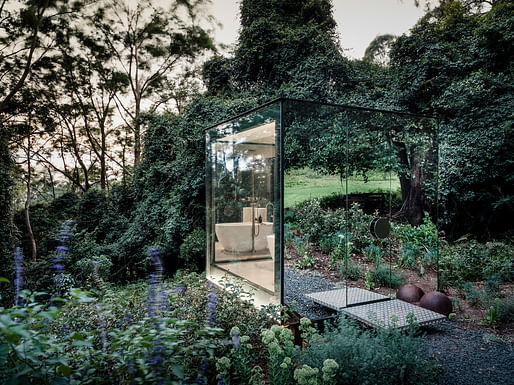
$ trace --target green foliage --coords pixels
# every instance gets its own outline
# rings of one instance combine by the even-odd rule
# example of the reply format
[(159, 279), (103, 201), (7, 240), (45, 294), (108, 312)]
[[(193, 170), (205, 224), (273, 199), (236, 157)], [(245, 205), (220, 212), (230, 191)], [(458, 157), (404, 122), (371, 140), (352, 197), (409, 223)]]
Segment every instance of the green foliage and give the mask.
[(361, 267), (350, 260), (349, 260), (347, 265), (343, 262), (340, 266), (340, 272), (342, 276), (354, 281), (359, 280), (362, 276), (362, 269)]
[(372, 290), (375, 288), (375, 284), (373, 278), (373, 276), (370, 270), (368, 270), (366, 271), (365, 280), (365, 288), (368, 290)]
[(422, 267), (426, 265), (435, 265), (437, 258), (438, 236), (437, 227), (432, 223), (428, 214), (425, 214), (423, 224), (416, 226), (412, 226), (408, 224), (393, 224), (393, 228), (395, 236), (399, 244), (400, 249), (398, 263), (402, 266), (412, 269), (418, 267)]
[(314, 260), (312, 256), (307, 253), (304, 253), (302, 257), (300, 257), (295, 264), (296, 269), (308, 269), (314, 267)]
[(343, 209), (331, 210), (323, 210), (319, 198), (313, 198), (298, 204), (292, 211), (291, 219), (293, 226), (303, 232), (309, 234), (309, 240), (315, 243), (320, 243), (323, 239), (324, 247), (328, 247), (335, 242), (334, 235), (338, 237), (343, 232), (349, 232), (354, 243), (355, 247), (362, 247), (372, 242), (371, 234), (369, 232), (369, 224), (373, 216), (364, 213), (358, 204), (353, 204), (347, 212)]
[(2, 213), (0, 216), (0, 276), (9, 277), (13, 277), (13, 272), (11, 268), (11, 256), (14, 249), (14, 239), (13, 212), (12, 203), (14, 188), (14, 163), (9, 150), (7, 138), (1, 122), (0, 125), (0, 212)]
[(76, 262), (72, 268), (73, 276), (77, 281), (82, 282), (92, 281), (96, 284), (98, 280), (108, 281), (112, 267), (111, 259), (104, 255), (100, 255), (97, 257), (93, 256), (84, 258)]
[[(317, 368), (321, 372), (326, 373), (328, 363), (326, 363), (327, 357), (335, 361), (338, 366), (330, 365), (336, 371), (331, 380), (336, 384), (395, 384), (399, 383), (412, 384), (434, 384), (436, 372), (433, 363), (429, 362), (422, 358), (420, 340), (414, 336), (414, 328), (406, 334), (394, 329), (382, 329), (362, 331), (351, 322), (341, 317), (336, 327), (328, 327), (320, 339), (314, 341), (307, 346), (299, 358), (300, 365), (307, 365), (312, 368)], [(318, 372), (318, 382), (321, 376)]]
[(267, 350), (269, 360), (268, 371), (269, 381), (270, 385), (277, 385), (281, 384), (288, 385), (293, 385), (293, 375), (295, 366), (293, 360), (298, 352), (299, 348), (292, 343), (293, 336), (290, 330), (274, 324), (270, 329), (263, 330), (261, 334), (263, 343)]
[(513, 127), (512, 121), (514, 77), (512, 63), (514, 52), (511, 48), (514, 36), (514, 5), (509, 1), (494, 2), (489, 12), (478, 13), (456, 1), (446, 1), (426, 14), (408, 34), (396, 39), (391, 52), (391, 65), (395, 73), (400, 105), (410, 111), (436, 113), (440, 118), (439, 134), (440, 150), (439, 166), (441, 217), (449, 238), (456, 239), (462, 234), (473, 233), (484, 239), (491, 234), (500, 234), (511, 228), (510, 219), (513, 213), (513, 169), (511, 160)]
[[(218, 371), (226, 374), (229, 362), (238, 373), (236, 377), (242, 383), (258, 380), (258, 373), (249, 366), (255, 362), (255, 351), (249, 340), (258, 341), (261, 327), (271, 326), (271, 320), (266, 316), (257, 312), (251, 305), (242, 303), (238, 297), (227, 291), (220, 294), (216, 306), (216, 326), (228, 326), (241, 321), (241, 328), (232, 328), (230, 337), (234, 338), (237, 331), (239, 345), (226, 350), (226, 336), (220, 328), (206, 327), (206, 296), (213, 288), (206, 285), (205, 279), (195, 274), (181, 274), (172, 282), (156, 283), (157, 297), (162, 304), (152, 302), (152, 292), (146, 283), (131, 284), (120, 289), (114, 289), (106, 285), (101, 285), (102, 291), (85, 292), (75, 289), (70, 291), (71, 299), (61, 301), (59, 308), (40, 303), (26, 291), (22, 292), (26, 307), (0, 308), (0, 378), (2, 383), (10, 380), (14, 383), (44, 383), (97, 384), (112, 383), (113, 374), (118, 384), (134, 381), (142, 383), (162, 382), (168, 384), (184, 384), (194, 382), (199, 374), (213, 380), (215, 363), (221, 364)], [(150, 306), (155, 306), (156, 316), (149, 314)], [(198, 370), (204, 363), (209, 367), (203, 373)], [(222, 358), (227, 351), (232, 360)], [(241, 331), (249, 332), (244, 336)]]
[(205, 236), (205, 231), (203, 227), (198, 227), (193, 230), (193, 232), (186, 236), (180, 248), (179, 260), (188, 269), (196, 271), (203, 271), (205, 262), (205, 247), (206, 243)]
[(491, 306), (490, 306), (488, 311), (485, 317), (482, 319), (481, 324), (494, 328), (497, 328), (500, 324), (502, 314), (500, 306), (500, 301), (497, 297)]
[(375, 286), (394, 288), (397, 288), (401, 286), (405, 283), (405, 278), (398, 272), (394, 268), (389, 267), (385, 264), (380, 264), (377, 266), (375, 268), (369, 271), (371, 279)]
[(339, 243), (339, 233), (335, 233), (337, 234), (323, 235), (321, 238), (319, 242), (320, 247), (324, 254), (331, 254), (338, 245)]
[(456, 283), (468, 281), (473, 282), (486, 280), (494, 276), (506, 282), (510, 282), (514, 278), (514, 274), (511, 259), (514, 254), (514, 250), (513, 246), (502, 242), (488, 242), (484, 244), (472, 240), (470, 241), (462, 241), (452, 245), (445, 245), (440, 249), (439, 258), (440, 279), (446, 285), (452, 285)]
[(368, 263), (369, 262), (373, 263), (376, 265), (378, 265), (382, 259), (384, 255), (384, 251), (379, 247), (372, 243), (362, 249), (362, 253)]

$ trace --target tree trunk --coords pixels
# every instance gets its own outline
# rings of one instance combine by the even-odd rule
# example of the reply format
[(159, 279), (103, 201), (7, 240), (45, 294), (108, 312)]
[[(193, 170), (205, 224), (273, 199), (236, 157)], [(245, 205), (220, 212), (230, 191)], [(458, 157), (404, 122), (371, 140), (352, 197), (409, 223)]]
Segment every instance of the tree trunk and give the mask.
[(421, 164), (422, 160), (422, 155), (419, 150), (415, 145), (410, 146), (408, 155), (406, 143), (401, 142), (394, 142), (394, 145), (397, 149), (398, 158), (401, 170), (399, 174), (399, 178), (401, 187), (402, 201), (402, 207), (399, 212), (394, 216), (404, 216), (412, 226), (422, 224), (424, 215), (424, 195), (422, 190), (425, 177)]
[(105, 191), (107, 183), (106, 178), (106, 136), (104, 124), (102, 124), (101, 129), (101, 141), (100, 158), (101, 180), (101, 189)]
[(31, 123), (31, 119), (29, 116), (29, 130), (27, 140), (27, 153), (26, 151), (27, 159), (27, 172), (26, 189), (25, 212), (25, 219), (27, 230), (31, 243), (31, 258), (32, 262), (35, 262), (37, 257), (37, 247), (31, 224), (29, 211), (31, 199), (31, 136), (31, 129), (30, 127)]
[(136, 96), (135, 102), (136, 106), (134, 126), (134, 168), (139, 164), (141, 155), (141, 138), (140, 117), (140, 113), (141, 105), (140, 107), (141, 100), (139, 96)]

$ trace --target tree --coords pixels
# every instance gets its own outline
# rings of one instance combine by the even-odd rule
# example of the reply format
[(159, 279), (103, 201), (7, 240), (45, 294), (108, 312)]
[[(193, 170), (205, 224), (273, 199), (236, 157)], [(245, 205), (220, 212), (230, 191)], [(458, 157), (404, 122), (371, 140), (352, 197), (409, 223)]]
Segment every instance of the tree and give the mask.
[(59, 28), (69, 17), (75, 11), (81, 7), (82, 2), (78, 1), (69, 2), (60, 0), (26, 0), (18, 2), (3, 0), (0, 5), (0, 116), (15, 108), (14, 98), (21, 90), (33, 67), (50, 52), (55, 42), (59, 37)]
[(214, 46), (206, 30), (198, 25), (199, 9), (207, 0), (172, 0), (167, 10), (157, 6), (150, 0), (140, 0), (134, 10), (129, 5), (111, 0), (104, 19), (99, 19), (94, 26), (102, 32), (102, 39), (113, 53), (116, 64), (127, 77), (129, 84), (129, 94), (126, 98), (116, 95), (116, 103), (125, 123), (133, 135), (134, 153), (134, 166), (139, 163), (141, 155), (141, 114), (146, 107), (147, 112), (154, 112), (161, 104), (169, 102), (159, 97), (173, 72), (181, 69), (184, 64), (193, 60), (205, 50), (213, 50)]
[(389, 63), (389, 53), (392, 44), (396, 38), (396, 36), (389, 34), (381, 35), (374, 38), (370, 43), (366, 49), (364, 54), (363, 61), (369, 62), (385, 66)]
[(448, 231), (455, 236), (471, 232), (484, 236), (510, 228), (509, 219), (513, 212), (512, 165), (504, 151), (512, 151), (513, 127), (511, 113), (514, 108), (513, 92), (514, 88), (514, 78), (512, 70), (514, 29), (514, 5), (509, 1), (499, 1), (494, 3), (488, 12), (478, 13), (461, 2), (447, 1), (425, 16), (412, 30), (410, 35), (400, 37), (393, 47), (391, 54), (391, 64), (398, 80), (399, 103), (409, 110), (415, 112), (437, 113), (440, 117), (439, 141), (441, 148), (440, 171), (441, 186), (440, 191), (444, 209), (443, 216)]

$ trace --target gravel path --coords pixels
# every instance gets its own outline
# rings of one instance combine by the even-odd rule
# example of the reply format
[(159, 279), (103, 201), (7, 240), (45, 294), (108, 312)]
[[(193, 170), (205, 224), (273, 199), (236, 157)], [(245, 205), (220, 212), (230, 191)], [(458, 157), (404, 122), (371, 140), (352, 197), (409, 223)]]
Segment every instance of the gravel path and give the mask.
[(512, 344), (501, 342), (496, 336), (481, 330), (466, 328), (466, 325), (456, 322), (444, 321), (435, 325), (424, 328), (426, 332), (425, 339), (429, 356), (437, 359), (441, 366), (441, 373), (438, 378), (440, 384), (449, 385), (514, 385), (514, 349)]
[[(434, 325), (423, 327), (425, 334), (424, 339), (427, 350), (428, 358), (434, 358), (439, 362), (441, 373), (438, 377), (439, 384), (444, 385), (514, 385), (514, 348), (512, 344), (504, 343), (493, 335), (482, 330), (472, 329), (461, 323), (448, 321), (443, 321)], [(319, 276), (309, 272), (302, 272), (285, 268), (285, 303), (290, 304), (293, 300), (297, 300), (297, 312), (313, 320), (329, 317), (333, 313), (324, 307), (313, 303), (304, 297), (304, 294), (320, 291), (334, 289), (335, 285)]]
[(314, 275), (312, 272), (300, 272), (294, 269), (285, 268), (284, 275), (284, 284), (285, 288), (284, 299), (286, 304), (291, 305), (293, 300), (297, 302), (296, 310), (299, 314), (312, 320), (316, 320), (328, 317), (334, 313), (323, 306), (314, 303), (303, 295), (305, 294), (327, 290), (334, 289), (335, 285), (319, 276)]

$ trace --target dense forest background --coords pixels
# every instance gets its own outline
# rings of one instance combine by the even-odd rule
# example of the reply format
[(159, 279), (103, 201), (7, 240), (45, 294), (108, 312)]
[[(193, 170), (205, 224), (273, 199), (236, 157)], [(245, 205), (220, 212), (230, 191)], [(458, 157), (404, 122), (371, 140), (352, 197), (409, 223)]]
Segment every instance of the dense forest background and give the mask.
[(464, 236), (484, 240), (512, 240), (514, 205), (514, 2), (507, 0), (466, 0), (433, 2), (407, 36), (380, 36), (370, 43), (363, 60), (346, 59), (339, 44), (330, 0), (241, 0), (240, 13), (241, 30), (232, 55), (219, 55), (201, 12), (204, 1), (173, 0), (168, 10), (145, 0), (133, 9), (118, 1), (93, 1), (27, 0), (0, 2), (0, 276), (14, 277), (12, 258), (15, 247), (20, 246), (25, 257), (25, 286), (34, 289), (53, 286), (52, 270), (57, 234), (63, 223), (72, 223), (74, 235), (65, 261), (70, 286), (90, 277), (94, 259), (102, 279), (121, 284), (145, 276), (150, 265), (149, 248), (160, 245), (166, 270), (170, 274), (183, 267), (202, 270), (204, 258), (204, 128), (279, 96), (435, 115), (439, 117), (441, 227), (450, 241)]

